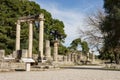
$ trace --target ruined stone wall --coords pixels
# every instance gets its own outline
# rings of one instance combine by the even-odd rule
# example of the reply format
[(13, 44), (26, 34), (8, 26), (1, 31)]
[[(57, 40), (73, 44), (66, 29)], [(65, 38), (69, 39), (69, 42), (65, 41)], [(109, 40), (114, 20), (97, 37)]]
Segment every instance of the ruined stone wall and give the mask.
[(0, 68), (1, 70), (4, 69), (14, 70), (17, 69), (15, 70), (19, 69), (23, 69), (24, 71), (25, 67), (25, 63), (17, 63), (5, 62), (0, 62)]

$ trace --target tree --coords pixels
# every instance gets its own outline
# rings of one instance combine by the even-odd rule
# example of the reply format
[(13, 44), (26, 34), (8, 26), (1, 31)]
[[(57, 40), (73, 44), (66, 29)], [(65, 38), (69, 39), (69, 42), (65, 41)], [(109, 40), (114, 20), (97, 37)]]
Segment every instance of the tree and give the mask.
[(73, 51), (77, 51), (78, 46), (80, 45), (82, 47), (82, 51), (85, 55), (86, 54), (89, 52), (89, 47), (86, 41), (81, 41), (81, 39), (79, 38), (76, 39), (71, 42), (70, 50), (71, 48)]
[(82, 50), (83, 53), (87, 54), (89, 51), (88, 43), (85, 41), (84, 40), (81, 44)]
[(70, 48), (70, 49), (75, 50), (77, 50), (78, 45), (82, 44), (81, 43), (81, 39), (79, 38), (74, 40), (73, 40), (70, 45), (71, 45)]
[(99, 9), (95, 14), (94, 12), (91, 16), (90, 14), (86, 19), (87, 23), (86, 27), (87, 26), (91, 27), (89, 29), (84, 31), (82, 30), (79, 31), (81, 37), (88, 42), (91, 49), (96, 48), (97, 52), (98, 50), (100, 54), (101, 50), (99, 49), (102, 47), (103, 43), (103, 39), (104, 35), (101, 30), (101, 23), (104, 21), (105, 17), (105, 13), (101, 10)]
[[(10, 0), (0, 0), (0, 17), (1, 15), (0, 20), (0, 47), (1, 49), (5, 49), (7, 54), (13, 53), (11, 52), (16, 49), (15, 48), (16, 31), (16, 26), (15, 22), (17, 22), (17, 20), (19, 17), (35, 15), (38, 14), (43, 13), (45, 17), (45, 25), (44, 23), (45, 31), (45, 36), (44, 34), (45, 39), (49, 39), (49, 40), (54, 38), (53, 35), (50, 35), (50, 31), (53, 30), (57, 30), (59, 28), (58, 32), (60, 33), (58, 34), (65, 37), (60, 37), (59, 39), (61, 43), (65, 41), (64, 40), (66, 36), (65, 32), (64, 31), (64, 26), (63, 22), (58, 20), (59, 19), (53, 19), (50, 13), (44, 9), (41, 9), (40, 6), (33, 1), (25, 0), (14, 0), (16, 1)], [(27, 49), (28, 47), (28, 35), (29, 31), (28, 27), (28, 23), (21, 23), (22, 28), (21, 31), (21, 49)], [(33, 53), (38, 53), (38, 44), (37, 46), (39, 37), (38, 35), (39, 31), (38, 32), (39, 28), (37, 23), (39, 22), (34, 22), (36, 23), (32, 25), (34, 26), (33, 29), (34, 32), (33, 37)], [(53, 25), (54, 24), (56, 25)]]
[(112, 51), (113, 52), (115, 56), (115, 60), (118, 65), (120, 62), (120, 50), (119, 52), (120, 46), (120, 34), (119, 36), (120, 32), (120, 26), (119, 28), (120, 24), (120, 6), (119, 8), (120, 4), (120, 0), (104, 0), (104, 5), (105, 11), (107, 15), (105, 18), (105, 20), (102, 25), (102, 32), (106, 34), (104, 37), (104, 42), (105, 50), (108, 51)]

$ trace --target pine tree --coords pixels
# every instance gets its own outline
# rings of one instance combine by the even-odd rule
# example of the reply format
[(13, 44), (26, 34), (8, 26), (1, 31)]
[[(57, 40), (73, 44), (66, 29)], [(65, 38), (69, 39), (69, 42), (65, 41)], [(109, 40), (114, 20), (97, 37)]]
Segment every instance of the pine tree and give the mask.
[(115, 60), (118, 65), (120, 62), (120, 50), (119, 52), (120, 48), (120, 0), (104, 0), (104, 5), (105, 11), (107, 15), (105, 19), (105, 20), (102, 25), (103, 29), (102, 31), (106, 34), (104, 38), (105, 46), (106, 49), (105, 50), (114, 52)]
[[(64, 31), (64, 25), (62, 21), (57, 20), (53, 19), (50, 13), (43, 9), (41, 9), (39, 5), (33, 1), (25, 0), (0, 0), (0, 49), (5, 49), (6, 53), (8, 54), (12, 53), (13, 50), (15, 50), (15, 46), (16, 32), (16, 26), (15, 22), (17, 22), (17, 19), (20, 17), (34, 15), (38, 14), (43, 13), (45, 17), (45, 22), (44, 26), (45, 30), (45, 36), (44, 34), (45, 39), (49, 39), (49, 40), (54, 38), (53, 35), (50, 35), (50, 31), (53, 30), (53, 31), (58, 29), (59, 34), (65, 37), (61, 37), (62, 39), (59, 38), (60, 41), (62, 42), (66, 36), (65, 32)], [(28, 27), (28, 23), (21, 23), (21, 49), (27, 49), (28, 47), (28, 35), (29, 31)], [(38, 37), (39, 37), (38, 35), (39, 31), (37, 30), (39, 30), (37, 25), (35, 24), (33, 24), (33, 29), (34, 27), (33, 32), (34, 30), (33, 39), (33, 53), (37, 53), (38, 51)], [(54, 24), (56, 25), (53, 25)]]

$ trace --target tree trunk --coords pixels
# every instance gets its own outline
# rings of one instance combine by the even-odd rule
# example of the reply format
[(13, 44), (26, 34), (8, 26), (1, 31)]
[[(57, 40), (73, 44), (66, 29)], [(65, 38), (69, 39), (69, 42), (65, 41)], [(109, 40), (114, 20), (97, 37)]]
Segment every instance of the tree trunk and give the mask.
[(116, 64), (120, 64), (120, 54), (115, 52), (114, 56), (115, 54), (115, 60)]

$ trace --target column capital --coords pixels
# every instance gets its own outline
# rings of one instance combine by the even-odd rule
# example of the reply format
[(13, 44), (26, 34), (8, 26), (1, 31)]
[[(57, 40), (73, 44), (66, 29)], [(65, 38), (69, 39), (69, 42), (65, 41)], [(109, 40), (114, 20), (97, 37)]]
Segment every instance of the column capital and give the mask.
[(39, 16), (40, 21), (44, 21), (45, 19), (44, 18), (44, 14), (42, 12)]
[(18, 21), (14, 23), (17, 24), (19, 24), (19, 26), (21, 22), (19, 21), (21, 20), (16, 20)]

